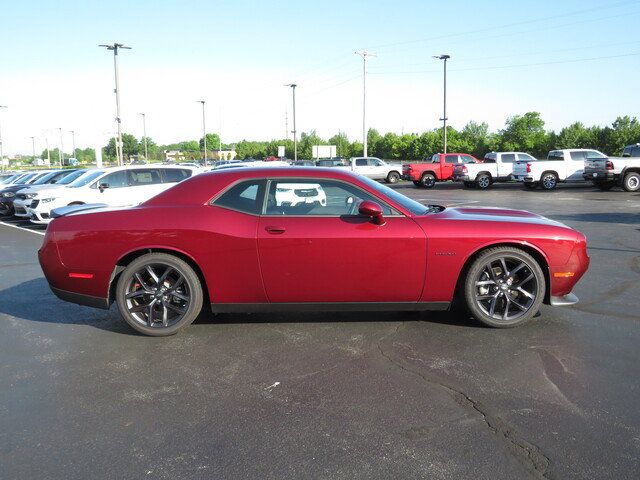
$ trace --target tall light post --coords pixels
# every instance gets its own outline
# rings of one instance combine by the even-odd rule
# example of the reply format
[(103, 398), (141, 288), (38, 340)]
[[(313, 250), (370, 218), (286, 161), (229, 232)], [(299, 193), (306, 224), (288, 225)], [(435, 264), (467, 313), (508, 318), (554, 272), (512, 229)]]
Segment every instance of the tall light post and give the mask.
[(362, 57), (363, 61), (363, 156), (366, 157), (368, 156), (368, 133), (366, 127), (366, 62), (368, 57), (375, 57), (377, 56), (364, 50), (359, 52), (357, 51), (354, 53)]
[(199, 100), (195, 102), (201, 103), (202, 107), (202, 117), (203, 135), (204, 157), (203, 162), (206, 166), (207, 162), (207, 149), (206, 128), (205, 106), (205, 100)]
[(72, 130), (70, 132), (72, 136), (72, 149), (73, 147), (72, 154), (72, 158), (77, 158), (76, 156), (75, 137), (75, 132), (76, 131)]
[(122, 132), (121, 127), (120, 105), (119, 90), (118, 56), (118, 49), (130, 49), (132, 48), (119, 43), (115, 43), (111, 45), (98, 45), (114, 52), (114, 64), (115, 86), (114, 92), (116, 99), (116, 113), (117, 133), (118, 135), (116, 148), (118, 159), (118, 165), (122, 166), (124, 162), (123, 157)]
[(35, 166), (36, 161), (35, 142), (35, 137), (33, 136), (31, 136), (32, 144), (32, 164), (34, 164)]
[(59, 159), (60, 167), (63, 167), (64, 163), (63, 141), (63, 136), (62, 129), (63, 128), (59, 127), (59, 136), (60, 144)]
[(433, 56), (433, 58), (445, 61), (444, 62), (444, 78), (443, 101), (443, 117), (439, 120), (443, 121), (444, 148), (443, 153), (447, 153), (447, 112), (446, 108), (447, 94), (447, 61), (450, 57), (450, 55), (443, 54), (441, 55)]
[[(4, 159), (3, 152), (3, 144), (2, 135), (1, 120), (0, 123), (0, 168), (4, 168), (3, 159)], [(0, 105), (0, 109), (7, 109), (8, 107), (4, 105)]]
[(140, 113), (138, 114), (142, 117), (143, 125), (143, 135), (144, 145), (145, 161), (148, 162), (148, 151), (147, 144), (146, 123), (146, 113)]
[(51, 163), (50, 151), (48, 139), (46, 132), (45, 133), (45, 141), (47, 153), (47, 163), (50, 167)]
[(292, 132), (294, 137), (294, 161), (297, 161), (297, 141), (296, 118), (296, 111), (295, 94), (295, 90), (297, 85), (293, 83), (291, 84), (286, 84), (287, 87), (291, 87), (292, 91), (293, 113), (293, 128)]

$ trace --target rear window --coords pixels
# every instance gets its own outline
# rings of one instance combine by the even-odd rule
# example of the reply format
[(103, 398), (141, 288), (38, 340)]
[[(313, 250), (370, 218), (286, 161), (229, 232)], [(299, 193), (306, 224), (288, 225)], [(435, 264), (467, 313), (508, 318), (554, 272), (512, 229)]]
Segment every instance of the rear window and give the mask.
[(558, 161), (564, 160), (564, 155), (562, 151), (551, 151), (548, 153), (547, 160), (560, 160)]
[(162, 169), (163, 179), (163, 183), (176, 183), (188, 178), (191, 176), (191, 170), (185, 169)]
[(155, 184), (161, 183), (160, 172), (156, 169), (142, 169), (138, 170), (129, 170), (129, 184), (132, 186), (139, 186)]
[(262, 203), (264, 195), (266, 180), (262, 179), (254, 179), (239, 183), (233, 186), (212, 202), (213, 205), (254, 215), (260, 215), (262, 212)]

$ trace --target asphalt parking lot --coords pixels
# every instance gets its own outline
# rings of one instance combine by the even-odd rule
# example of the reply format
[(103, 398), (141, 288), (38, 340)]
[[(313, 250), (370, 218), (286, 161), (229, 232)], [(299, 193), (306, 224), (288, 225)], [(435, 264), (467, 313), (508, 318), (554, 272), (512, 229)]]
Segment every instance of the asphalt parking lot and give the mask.
[(570, 308), (543, 307), (533, 324), (510, 330), (487, 329), (457, 313), (387, 313), (204, 315), (182, 334), (164, 339), (138, 336), (120, 320), (116, 310), (95, 310), (58, 301), (49, 290), (36, 259), (43, 230), (22, 231), (23, 222), (8, 221), (0, 225), (0, 479), (49, 478), (347, 478), (519, 479), (524, 478), (639, 478), (640, 458), (640, 195), (618, 191), (602, 192), (586, 186), (561, 186), (553, 192), (526, 191), (517, 185), (496, 185), (491, 191), (465, 190), (447, 183), (426, 191), (404, 182), (394, 187), (424, 203), (519, 208), (550, 216), (582, 231), (588, 237), (591, 269), (574, 290), (582, 302)]

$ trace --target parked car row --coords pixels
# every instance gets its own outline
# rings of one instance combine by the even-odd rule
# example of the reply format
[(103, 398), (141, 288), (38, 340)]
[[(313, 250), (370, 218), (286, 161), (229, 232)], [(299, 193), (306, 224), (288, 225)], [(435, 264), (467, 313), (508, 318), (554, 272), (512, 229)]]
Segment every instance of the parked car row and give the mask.
[(177, 183), (202, 171), (198, 168), (190, 166), (154, 165), (105, 168), (43, 171), (18, 174), (5, 178), (4, 183), (0, 183), (0, 215), (13, 215), (27, 219), (36, 224), (48, 224), (51, 220), (51, 211), (56, 208), (84, 204), (101, 204), (107, 206), (132, 206), (147, 200)]

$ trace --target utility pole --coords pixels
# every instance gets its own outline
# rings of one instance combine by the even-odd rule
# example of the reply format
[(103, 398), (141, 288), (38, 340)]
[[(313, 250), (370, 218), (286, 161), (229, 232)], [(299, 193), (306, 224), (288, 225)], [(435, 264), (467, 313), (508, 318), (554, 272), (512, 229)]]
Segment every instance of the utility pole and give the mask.
[(72, 154), (72, 158), (77, 158), (76, 156), (75, 137), (75, 132), (76, 131), (72, 130), (70, 132), (72, 135), (72, 149), (73, 147)]
[(123, 155), (122, 133), (121, 124), (119, 88), (118, 59), (118, 49), (130, 49), (132, 48), (119, 43), (115, 43), (111, 45), (98, 45), (114, 52), (114, 64), (115, 86), (114, 92), (116, 99), (116, 113), (117, 133), (118, 135), (116, 148), (118, 159), (118, 165), (122, 166), (124, 162)]
[(207, 163), (207, 149), (206, 128), (205, 107), (205, 100), (199, 100), (195, 102), (197, 102), (202, 104), (202, 117), (203, 133), (204, 155), (204, 156), (203, 162), (205, 166)]
[(298, 85), (291, 83), (293, 84), (286, 84), (285, 86), (293, 88), (292, 89), (293, 111), (293, 128), (292, 132), (294, 136), (294, 161), (297, 161), (297, 141), (296, 118), (296, 113), (295, 94), (295, 90)]
[(47, 158), (48, 164), (50, 167), (51, 163), (50, 149), (49, 147), (48, 138), (45, 132), (45, 139), (47, 154)]
[(288, 127), (288, 111), (289, 110), (285, 109), (285, 139), (288, 140), (288, 132), (289, 134)]
[(447, 154), (447, 112), (446, 108), (447, 94), (447, 60), (450, 59), (450, 55), (443, 54), (441, 55), (433, 56), (433, 58), (445, 61), (444, 62), (444, 78), (443, 101), (443, 117), (439, 120), (443, 121), (444, 150), (443, 153)]
[[(2, 130), (1, 127), (1, 120), (0, 122), (0, 168), (4, 169), (4, 165), (3, 160), (4, 159), (3, 152)], [(7, 109), (8, 107), (4, 105), (0, 105), (0, 109)]]
[(36, 159), (35, 144), (35, 137), (33, 136), (31, 136), (32, 144), (32, 153), (33, 157), (32, 159), (32, 163), (34, 166), (36, 162), (35, 157)]
[(139, 115), (141, 115), (143, 122), (143, 132), (144, 148), (145, 162), (148, 162), (148, 148), (147, 144), (146, 123), (146, 113), (139, 113)]
[(59, 130), (60, 144), (60, 148), (59, 157), (60, 167), (63, 167), (64, 163), (63, 143), (63, 136), (62, 129), (60, 126)]
[(363, 156), (366, 157), (368, 156), (368, 148), (367, 141), (368, 133), (366, 127), (366, 62), (368, 57), (376, 57), (377, 55), (370, 53), (365, 50), (361, 51), (356, 51), (355, 54), (361, 56), (363, 60)]

